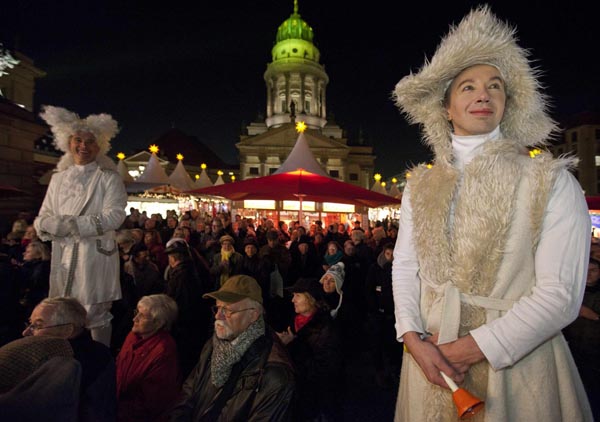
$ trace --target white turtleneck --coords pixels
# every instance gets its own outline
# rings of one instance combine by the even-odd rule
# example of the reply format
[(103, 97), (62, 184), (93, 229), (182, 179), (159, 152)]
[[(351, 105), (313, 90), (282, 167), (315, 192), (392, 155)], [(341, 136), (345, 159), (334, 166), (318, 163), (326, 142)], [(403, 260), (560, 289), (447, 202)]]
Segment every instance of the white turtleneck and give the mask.
[(481, 152), (481, 146), (489, 141), (497, 140), (501, 138), (501, 134), (499, 126), (490, 133), (482, 135), (460, 136), (452, 134), (452, 146), (454, 154), (454, 166), (458, 169), (462, 171), (467, 164)]
[[(550, 333), (557, 333), (576, 317), (583, 296), (589, 253), (589, 242), (582, 241), (583, 233), (591, 234), (591, 221), (585, 217), (587, 207), (581, 193), (581, 187), (572, 175), (566, 169), (558, 174), (547, 205), (539, 241), (535, 256), (536, 285), (531, 295), (520, 299), (507, 314), (470, 332), (491, 366), (497, 370), (511, 365), (547, 339)], [(392, 273), (397, 335), (398, 340), (409, 331), (424, 332), (420, 308), (420, 294), (419, 263), (413, 240), (413, 222), (409, 188), (404, 190), (399, 225), (399, 231), (395, 248)], [(481, 145), (502, 138), (499, 128), (486, 135), (476, 136), (451, 136), (455, 159), (454, 164), (461, 172), (468, 163), (482, 151)], [(555, 315), (555, 318), (544, 318), (547, 314)]]

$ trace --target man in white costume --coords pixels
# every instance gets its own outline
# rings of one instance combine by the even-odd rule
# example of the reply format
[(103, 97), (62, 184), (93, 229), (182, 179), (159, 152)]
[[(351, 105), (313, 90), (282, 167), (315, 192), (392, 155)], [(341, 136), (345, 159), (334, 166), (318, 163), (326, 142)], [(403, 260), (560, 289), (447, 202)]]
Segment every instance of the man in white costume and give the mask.
[(76, 297), (88, 312), (88, 323), (93, 339), (110, 346), (112, 316), (110, 312), (112, 302), (120, 298), (118, 247), (115, 238), (115, 232), (124, 221), (127, 196), (122, 179), (117, 172), (115, 164), (106, 155), (110, 147), (110, 141), (118, 131), (117, 122), (108, 114), (91, 115), (84, 119), (66, 109), (47, 105), (40, 115), (49, 125), (53, 133), (56, 147), (64, 152), (51, 179), (46, 195), (34, 225), (41, 239), (52, 241), (52, 253), (49, 297)]
[(590, 219), (580, 186), (568, 171), (574, 160), (553, 158), (548, 152), (531, 157), (528, 150), (543, 145), (556, 128), (546, 111), (546, 102), (525, 51), (516, 44), (515, 30), (496, 18), (486, 6), (473, 11), (443, 39), (433, 58), (416, 73), (404, 77), (395, 88), (395, 101), (411, 122), (423, 126), (425, 142), (435, 151), (435, 161), (431, 168), (421, 164), (412, 170), (404, 195), (393, 265), (393, 284), (397, 337), (405, 346), (395, 421), (450, 421), (458, 419), (449, 388), (440, 374), (440, 370), (475, 395), (485, 400), (485, 409), (474, 417), (479, 421), (592, 421), (589, 404), (561, 329), (576, 318), (585, 286), (590, 239)]

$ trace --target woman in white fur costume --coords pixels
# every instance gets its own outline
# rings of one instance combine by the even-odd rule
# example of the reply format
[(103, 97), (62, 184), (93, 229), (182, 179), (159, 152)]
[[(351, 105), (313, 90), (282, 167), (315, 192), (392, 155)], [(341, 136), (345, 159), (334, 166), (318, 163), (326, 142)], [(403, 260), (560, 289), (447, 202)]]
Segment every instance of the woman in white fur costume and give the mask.
[(88, 312), (88, 326), (94, 339), (109, 346), (111, 337), (111, 303), (121, 297), (118, 248), (115, 239), (115, 232), (124, 221), (127, 196), (123, 182), (116, 170), (116, 166), (106, 154), (110, 148), (110, 141), (118, 131), (117, 122), (108, 114), (91, 115), (81, 120), (78, 115), (60, 107), (46, 106), (40, 116), (50, 125), (57, 148), (64, 152), (51, 179), (46, 195), (34, 225), (41, 240), (52, 240), (52, 252), (49, 297), (68, 296), (77, 298)]
[(396, 85), (395, 100), (409, 121), (423, 126), (425, 142), (435, 151), (435, 163), (430, 169), (423, 165), (414, 168), (404, 193), (398, 240), (394, 251), (393, 282), (397, 335), (409, 351), (404, 355), (395, 421), (452, 421), (458, 418), (451, 393), (440, 374), (441, 370), (475, 395), (485, 400), (485, 409), (474, 417), (479, 421), (587, 421), (592, 419), (587, 398), (561, 330), (576, 317), (584, 290), (590, 240), (590, 219), (580, 186), (568, 171), (574, 160), (553, 158), (546, 152), (531, 158), (527, 149), (543, 145), (556, 128), (546, 111), (546, 102), (525, 50), (516, 45), (515, 30), (496, 18), (486, 6), (474, 10), (443, 39), (433, 58), (416, 73), (406, 76)]

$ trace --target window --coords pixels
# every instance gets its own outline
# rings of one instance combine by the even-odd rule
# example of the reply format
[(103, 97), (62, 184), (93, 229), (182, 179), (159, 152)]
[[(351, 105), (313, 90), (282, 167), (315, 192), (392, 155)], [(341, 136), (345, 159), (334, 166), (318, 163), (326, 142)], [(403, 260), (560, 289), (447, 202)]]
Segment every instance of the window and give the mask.
[(596, 140), (600, 140), (600, 129), (595, 129), (595, 138)]
[(307, 100), (305, 101), (304, 112), (308, 114), (309, 112), (310, 114), (310, 101)]
[(578, 135), (576, 131), (575, 131), (571, 133), (571, 142), (576, 143), (578, 140)]
[(330, 170), (329, 172), (330, 176), (335, 178), (339, 178), (339, 170)]
[(269, 171), (269, 175), (271, 175), (278, 169), (276, 168), (270, 168)]
[(357, 173), (350, 173), (349, 176), (349, 180), (352, 181), (357, 181), (359, 180), (358, 175)]
[(259, 168), (257, 167), (250, 167), (249, 170), (249, 174), (252, 175), (259, 175)]

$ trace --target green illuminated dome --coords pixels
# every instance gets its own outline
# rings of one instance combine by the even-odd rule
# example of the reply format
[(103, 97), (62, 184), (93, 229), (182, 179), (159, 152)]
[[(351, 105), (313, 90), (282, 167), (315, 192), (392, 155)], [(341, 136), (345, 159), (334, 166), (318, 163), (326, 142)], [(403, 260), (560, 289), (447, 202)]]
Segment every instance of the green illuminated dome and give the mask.
[(298, 13), (298, 1), (294, 0), (294, 11), (292, 15), (279, 26), (276, 38), (276, 42), (279, 42), (290, 39), (301, 39), (312, 43), (314, 34), (313, 35), (313, 30), (301, 17)]
[(320, 59), (320, 52), (313, 43), (313, 39), (314, 35), (313, 30), (301, 17), (298, 13), (298, 0), (294, 0), (294, 10), (291, 16), (280, 25), (277, 32), (275, 45), (272, 50), (273, 61), (294, 58), (312, 61), (318, 63)]

